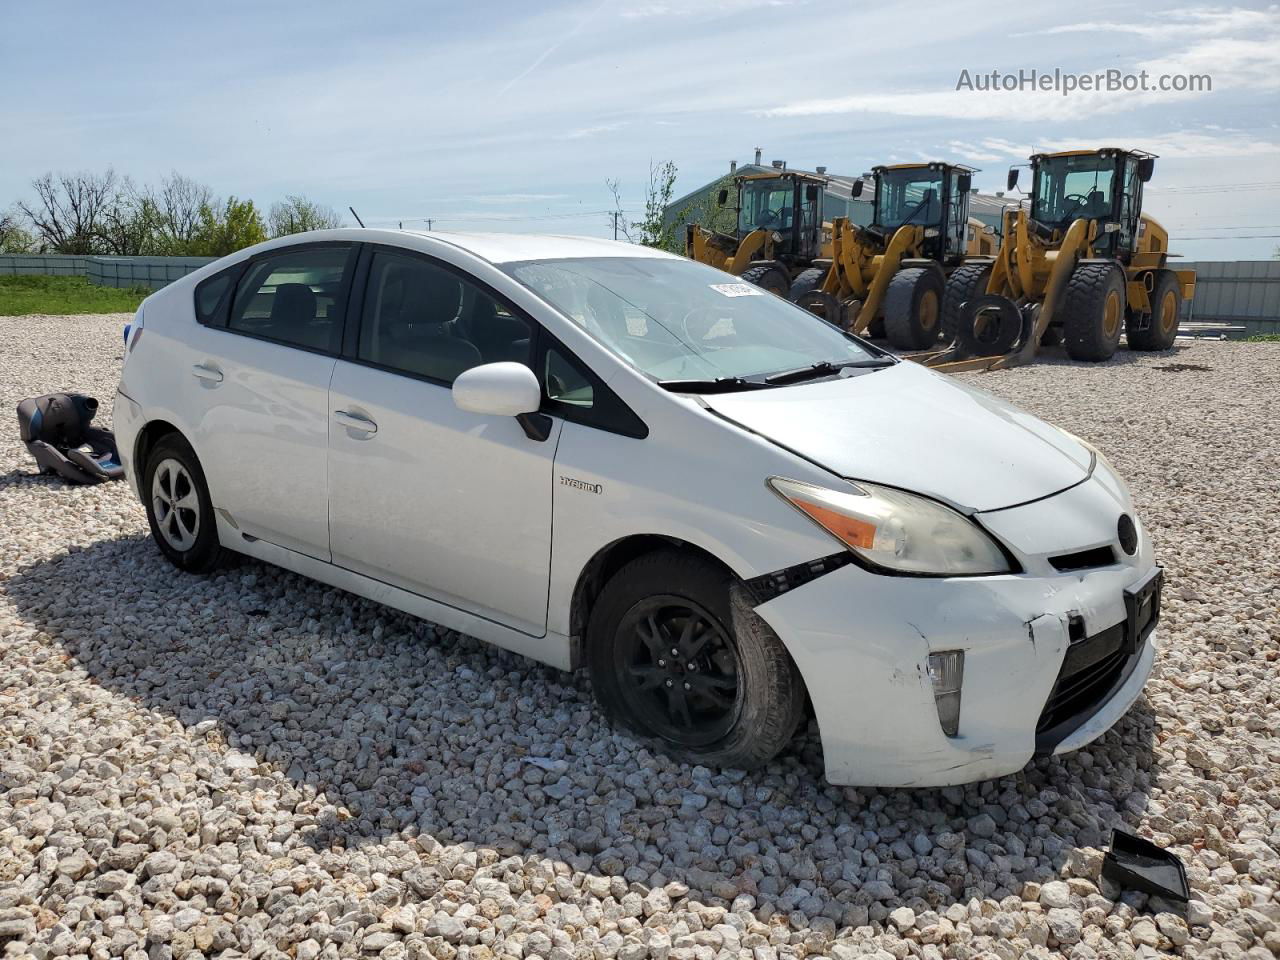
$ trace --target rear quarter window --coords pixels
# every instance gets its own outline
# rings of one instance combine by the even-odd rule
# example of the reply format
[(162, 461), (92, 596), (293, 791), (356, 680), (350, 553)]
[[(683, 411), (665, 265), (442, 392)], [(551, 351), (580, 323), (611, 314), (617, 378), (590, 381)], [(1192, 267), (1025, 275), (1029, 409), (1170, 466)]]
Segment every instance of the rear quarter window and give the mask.
[(202, 281), (195, 287), (194, 300), (195, 314), (199, 323), (207, 325), (225, 325), (227, 308), (230, 302), (235, 283), (243, 269), (244, 264), (238, 264)]

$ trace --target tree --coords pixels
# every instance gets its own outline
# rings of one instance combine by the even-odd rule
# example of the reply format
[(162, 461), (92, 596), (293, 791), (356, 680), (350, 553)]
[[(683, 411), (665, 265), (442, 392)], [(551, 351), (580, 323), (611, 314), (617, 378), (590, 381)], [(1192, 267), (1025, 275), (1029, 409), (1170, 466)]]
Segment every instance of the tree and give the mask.
[(148, 192), (138, 190), (130, 178), (126, 177), (119, 181), (116, 192), (104, 205), (98, 228), (102, 251), (117, 256), (137, 256), (156, 252), (159, 223), (158, 211)]
[(665, 211), (671, 200), (678, 169), (671, 160), (656, 165), (651, 161), (648, 181), (645, 193), (645, 206), (642, 219), (635, 221), (626, 219), (621, 213), (620, 187), (618, 180), (605, 180), (613, 196), (615, 209), (611, 215), (616, 218), (620, 230), (629, 242), (676, 252), (683, 252), (683, 238), (679, 235), (678, 224), (666, 222)]
[(120, 183), (113, 169), (109, 168), (104, 174), (97, 175), (86, 172), (71, 174), (46, 174), (31, 182), (37, 198), (33, 204), (20, 201), (17, 207), (34, 228), (40, 246), (51, 252), (66, 254), (89, 255), (99, 252), (103, 245), (103, 214), (119, 193)]
[[(727, 174), (712, 185), (702, 197), (676, 212), (673, 218), (673, 228), (678, 229), (689, 223), (696, 223), (709, 230), (732, 235), (736, 232), (737, 214), (735, 199), (736, 189), (733, 176)], [(727, 191), (727, 199), (724, 205), (719, 204), (718, 195), (721, 190)]]
[(22, 222), (21, 215), (15, 210), (0, 212), (0, 254), (34, 252), (35, 238)]
[(214, 208), (220, 205), (209, 187), (173, 171), (162, 183), (158, 191), (148, 191), (147, 195), (155, 213), (156, 221), (153, 252), (160, 255), (189, 255), (192, 244), (202, 222), (201, 212), (206, 206)]
[(331, 207), (318, 203), (300, 195), (289, 195), (282, 201), (278, 201), (272, 205), (268, 214), (267, 221), (270, 236), (274, 238), (313, 230), (332, 229), (341, 226), (341, 219), (338, 213)]
[(267, 239), (265, 227), (260, 213), (251, 200), (240, 200), (231, 195), (221, 207), (207, 202), (201, 205), (199, 223), (189, 246), (189, 255), (215, 257), (224, 256)]

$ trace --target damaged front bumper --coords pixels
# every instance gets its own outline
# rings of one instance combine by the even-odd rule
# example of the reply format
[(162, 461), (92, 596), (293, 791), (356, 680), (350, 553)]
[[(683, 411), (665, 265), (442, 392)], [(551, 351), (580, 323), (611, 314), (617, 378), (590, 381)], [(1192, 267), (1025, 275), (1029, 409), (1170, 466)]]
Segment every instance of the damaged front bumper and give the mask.
[[(781, 636), (804, 677), (820, 727), (828, 781), (837, 784), (876, 786), (938, 786), (970, 782), (1015, 773), (1035, 755), (1076, 750), (1110, 729), (1138, 697), (1153, 665), (1159, 576), (1149, 539), (1141, 530), (1134, 556), (1117, 551), (1115, 563), (1061, 574), (1046, 559), (1064, 541), (1093, 545), (1114, 538), (1118, 504), (1104, 482), (1091, 480), (1053, 498), (979, 518), (1018, 553), (1026, 572), (1014, 575), (944, 579), (881, 576), (849, 564), (756, 606), (756, 612)], [(943, 733), (928, 668), (929, 654), (964, 651), (963, 681), (957, 734)], [(1062, 540), (1062, 527), (1070, 522), (1075, 540)], [(1100, 500), (1110, 500), (1110, 508), (1098, 510)]]

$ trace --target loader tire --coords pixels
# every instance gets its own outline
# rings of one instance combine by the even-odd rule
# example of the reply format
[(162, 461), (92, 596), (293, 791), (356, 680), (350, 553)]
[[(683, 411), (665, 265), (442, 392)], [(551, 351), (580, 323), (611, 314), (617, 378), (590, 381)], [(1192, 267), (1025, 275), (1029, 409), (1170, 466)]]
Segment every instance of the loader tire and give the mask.
[(764, 263), (749, 267), (739, 276), (742, 281), (755, 285), (784, 299), (789, 299), (790, 282), (786, 272), (776, 264), (770, 263)]
[(964, 303), (957, 332), (955, 346), (960, 357), (981, 357), (1002, 355), (1010, 352), (1023, 336), (1024, 319), (1017, 306), (1008, 298), (1001, 295), (982, 294), (973, 297)]
[(1093, 362), (1109, 360), (1118, 349), (1126, 300), (1124, 275), (1114, 263), (1081, 263), (1076, 266), (1068, 281), (1063, 302), (1063, 328), (1066, 350), (1070, 359)]
[(1144, 351), (1160, 351), (1172, 348), (1177, 334), (1181, 304), (1180, 290), (1177, 276), (1172, 271), (1162, 270), (1157, 273), (1156, 284), (1150, 296), (1152, 311), (1149, 322), (1145, 329), (1135, 329), (1140, 317), (1132, 316), (1126, 320), (1128, 346), (1131, 350)]
[(955, 269), (947, 279), (942, 308), (942, 339), (946, 345), (955, 342), (959, 328), (963, 305), (975, 297), (985, 293), (993, 266), (991, 262), (963, 263)]
[(799, 303), (802, 296), (820, 288), (826, 279), (827, 269), (820, 267), (811, 267), (800, 272), (790, 286), (790, 297), (793, 302)]
[(844, 329), (844, 306), (836, 297), (819, 289), (814, 289), (793, 298), (793, 303), (840, 329)]
[(945, 291), (945, 277), (939, 266), (900, 268), (891, 279), (885, 296), (884, 309), (885, 329), (890, 345), (899, 350), (925, 350), (937, 342), (941, 328), (941, 306)]

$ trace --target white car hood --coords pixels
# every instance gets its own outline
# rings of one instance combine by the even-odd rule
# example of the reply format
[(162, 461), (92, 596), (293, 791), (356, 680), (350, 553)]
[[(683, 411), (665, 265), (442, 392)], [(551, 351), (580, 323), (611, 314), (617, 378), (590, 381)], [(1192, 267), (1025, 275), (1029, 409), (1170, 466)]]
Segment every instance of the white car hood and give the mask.
[(1011, 404), (911, 362), (839, 379), (749, 392), (705, 395), (702, 399), (720, 415), (848, 479), (870, 481), (928, 495), (970, 512), (980, 512), (1025, 503), (1069, 488), (1087, 478), (1093, 456), (1087, 448), (1055, 428)]

